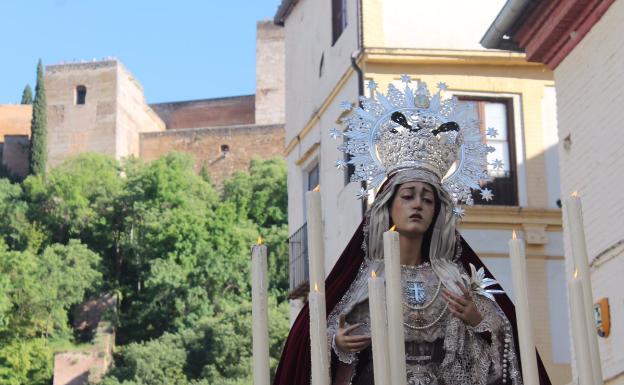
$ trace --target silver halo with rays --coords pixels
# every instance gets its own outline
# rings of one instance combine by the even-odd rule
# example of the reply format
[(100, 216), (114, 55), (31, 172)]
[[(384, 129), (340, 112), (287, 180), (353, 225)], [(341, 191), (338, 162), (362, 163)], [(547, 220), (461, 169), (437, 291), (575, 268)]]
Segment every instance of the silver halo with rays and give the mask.
[[(356, 167), (350, 181), (366, 181), (367, 188), (359, 192), (358, 197), (365, 198), (371, 190), (376, 189), (391, 172), (406, 168), (423, 168), (437, 175), (457, 206), (461, 203), (473, 204), (471, 189), (480, 191), (482, 196), (492, 198), (491, 190), (480, 188), (479, 182), (492, 180), (487, 171), (487, 154), (495, 149), (486, 145), (471, 103), (458, 106), (457, 98), (442, 98), (441, 92), (448, 88), (445, 83), (439, 83), (435, 94), (431, 95), (425, 83), (419, 81), (415, 90), (410, 87), (411, 80), (404, 74), (401, 78), (405, 88), (400, 90), (390, 83), (387, 94), (376, 91), (376, 83), (372, 81), (368, 84), (372, 97), (360, 97), (361, 107), (352, 109), (352, 114), (342, 120), (346, 127), (345, 133), (333, 128), (330, 133), (334, 139), (344, 136), (346, 141), (337, 148), (350, 156), (349, 163)], [(464, 211), (460, 209), (454, 211), (459, 217)]]

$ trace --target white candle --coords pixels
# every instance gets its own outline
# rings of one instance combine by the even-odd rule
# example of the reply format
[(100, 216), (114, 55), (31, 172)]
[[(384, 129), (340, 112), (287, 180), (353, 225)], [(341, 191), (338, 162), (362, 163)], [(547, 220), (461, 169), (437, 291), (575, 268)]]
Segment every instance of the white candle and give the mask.
[(384, 248), (384, 263), (386, 282), (386, 293), (388, 320), (388, 333), (391, 385), (406, 385), (407, 378), (406, 369), (405, 344), (402, 301), (403, 301), (401, 282), (400, 253), (399, 233), (392, 229), (383, 234)]
[(325, 293), (324, 248), (322, 218), (321, 198), (320, 191), (316, 190), (306, 192), (307, 210), (307, 238), (309, 262), (309, 273), (310, 291), (313, 291), (312, 283), (318, 284), (319, 292)]
[(522, 371), (523, 379), (523, 383), (527, 385), (539, 385), (539, 379), (536, 358), (536, 353), (528, 300), (527, 285), (527, 278), (526, 258), (523, 248), (523, 241), (516, 238), (515, 230), (509, 243), (510, 257), (515, 298), (515, 309), (518, 329)]
[(253, 385), (269, 385), (270, 376), (269, 371), (269, 335), (268, 330), (267, 275), (267, 249), (265, 245), (261, 244), (260, 238), (257, 245), (252, 246), (252, 264), (251, 268), (252, 282), (252, 341), (253, 363)]
[(375, 385), (390, 385), (389, 356), (387, 318), (386, 307), (385, 284), (384, 277), (377, 277), (373, 271), (368, 281), (369, 308), (373, 358), (374, 378)]
[(315, 284), (313, 290), (311, 290), (308, 296), (310, 313), (310, 328), (311, 350), (311, 365), (312, 385), (329, 385), (329, 354), (327, 345), (326, 306), (324, 293), (320, 292), (318, 285)]
[(567, 216), (568, 232), (572, 247), (573, 265), (578, 271), (579, 277), (582, 287), (583, 301), (583, 305), (580, 310), (584, 313), (586, 320), (584, 324), (586, 326), (590, 352), (590, 358), (592, 363), (593, 377), (595, 384), (603, 384), (600, 356), (597, 333), (595, 326), (595, 319), (593, 307), (592, 289), (589, 271), (588, 259), (582, 214), (582, 209), (580, 197), (575, 193), (565, 199), (565, 208)]
[(576, 270), (572, 279), (568, 281), (569, 296), (571, 320), (573, 335), (573, 340), (577, 374), (578, 380), (578, 385), (595, 385), (593, 378), (594, 373), (590, 356), (589, 347), (589, 339), (586, 330), (586, 318), (584, 310), (584, 298), (581, 280), (578, 275), (578, 270)]

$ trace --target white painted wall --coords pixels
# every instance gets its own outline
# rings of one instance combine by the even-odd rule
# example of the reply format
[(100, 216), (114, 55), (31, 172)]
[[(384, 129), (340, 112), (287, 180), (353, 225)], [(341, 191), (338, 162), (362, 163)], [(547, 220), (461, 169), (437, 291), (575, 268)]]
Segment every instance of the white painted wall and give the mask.
[[(285, 31), (286, 105), (286, 145), (295, 138), (317, 111), (340, 78), (351, 65), (351, 55), (357, 48), (357, 18), (356, 1), (348, 1), (347, 16), (347, 27), (332, 47), (331, 1), (299, 0), (292, 11), (286, 19), (284, 25)], [(324, 58), (323, 75), (319, 77), (319, 69), (322, 55)], [(357, 96), (357, 87), (355, 93), (352, 97)]]
[[(604, 379), (611, 379), (624, 373), (624, 275), (624, 247), (617, 246), (624, 238), (624, 201), (622, 192), (624, 188), (624, 42), (624, 2), (616, 0), (583, 39), (555, 70), (560, 143), (569, 136), (571, 143), (569, 150), (559, 145), (559, 157), (561, 168), (561, 194), (566, 196), (577, 190), (583, 201), (585, 231), (590, 259), (601, 256), (591, 272), (594, 299), (608, 296), (611, 306), (612, 335), (607, 338), (599, 338)], [(565, 253), (567, 258), (572, 258), (566, 233)], [(567, 264), (567, 273), (571, 274), (571, 265)], [(621, 377), (617, 383), (624, 383)]]
[(400, 0), (384, 0), (383, 4), (384, 34), (385, 47), (451, 49), (462, 49), (483, 50), (479, 43), (482, 37), (505, 3), (505, 0), (481, 0), (477, 1), (455, 0), (442, 0), (430, 1), (414, 0), (410, 1)]
[(542, 126), (544, 138), (544, 154), (546, 170), (547, 206), (549, 208), (557, 208), (556, 200), (560, 199), (560, 181), (559, 170), (558, 145), (559, 141), (557, 133), (557, 123), (556, 96), (555, 87), (545, 87), (541, 105), (542, 111)]

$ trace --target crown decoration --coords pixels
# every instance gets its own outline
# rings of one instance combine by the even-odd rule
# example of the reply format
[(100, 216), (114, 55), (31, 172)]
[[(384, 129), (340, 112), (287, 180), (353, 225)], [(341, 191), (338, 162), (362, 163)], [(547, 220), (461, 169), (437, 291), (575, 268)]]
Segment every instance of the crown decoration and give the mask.
[[(456, 215), (463, 216), (463, 210), (458, 205), (462, 202), (472, 206), (471, 189), (479, 190), (483, 199), (490, 200), (494, 196), (490, 190), (479, 185), (479, 181), (488, 181), (492, 179), (487, 173), (487, 154), (496, 150), (486, 145), (479, 127), (479, 122), (474, 113), (474, 104), (467, 102), (459, 106), (457, 98), (443, 98), (441, 93), (447, 89), (446, 83), (438, 83), (437, 92), (431, 95), (425, 82), (418, 81), (415, 89), (411, 88), (410, 76), (404, 75), (400, 78), (405, 86), (402, 91), (390, 83), (387, 94), (376, 91), (378, 85), (372, 80), (367, 84), (372, 97), (360, 97), (361, 107), (356, 108), (351, 115), (341, 120), (347, 126), (344, 132), (334, 128), (329, 132), (334, 139), (345, 137), (344, 143), (337, 148), (350, 156), (349, 161), (337, 160), (336, 165), (340, 170), (351, 164), (356, 167), (350, 181), (366, 181), (366, 188), (361, 189), (358, 195), (360, 199), (367, 197), (370, 191), (378, 187), (388, 175), (401, 169), (412, 168), (427, 170), (437, 176), (454, 201)], [(346, 111), (354, 110), (350, 102), (341, 102), (341, 108)], [(495, 169), (502, 168), (502, 162), (497, 159), (491, 164)], [(496, 129), (488, 128), (487, 135), (493, 137), (497, 135)]]

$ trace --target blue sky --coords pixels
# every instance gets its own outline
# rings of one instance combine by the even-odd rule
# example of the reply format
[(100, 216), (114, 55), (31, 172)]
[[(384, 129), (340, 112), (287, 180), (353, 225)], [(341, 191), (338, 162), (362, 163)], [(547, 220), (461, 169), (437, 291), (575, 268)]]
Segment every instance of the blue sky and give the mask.
[(41, 58), (45, 65), (115, 56), (132, 72), (142, 85), (149, 103), (239, 95), (255, 93), (255, 35), (256, 21), (273, 18), (280, 0), (100, 0), (0, 0), (0, 35), (2, 43), (0, 61), (0, 104), (19, 103), (24, 86), (29, 83), (34, 88), (37, 59)]

